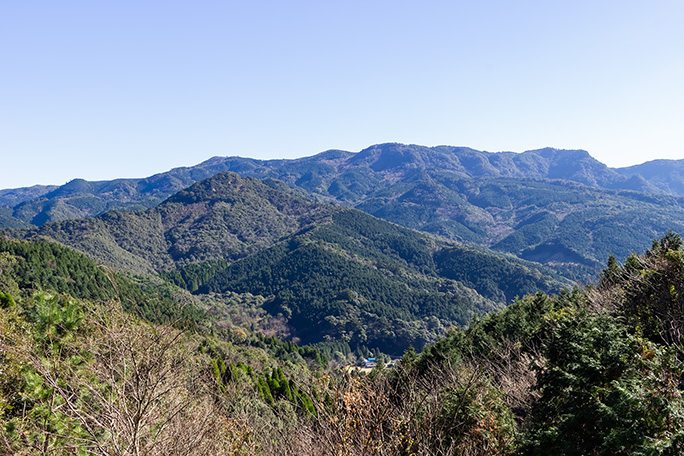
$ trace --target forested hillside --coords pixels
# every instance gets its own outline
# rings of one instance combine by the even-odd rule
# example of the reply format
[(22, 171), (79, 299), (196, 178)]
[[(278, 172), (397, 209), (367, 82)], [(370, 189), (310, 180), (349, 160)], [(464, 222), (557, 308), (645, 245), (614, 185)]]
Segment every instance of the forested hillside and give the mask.
[(13, 207), (23, 202), (37, 198), (49, 193), (59, 187), (55, 185), (50, 186), (34, 185), (36, 186), (14, 189), (4, 189), (0, 190), (0, 206)]
[(17, 296), (28, 296), (37, 292), (49, 291), (70, 296), (74, 298), (96, 301), (118, 300), (124, 309), (148, 320), (160, 323), (169, 323), (175, 321), (195, 327), (207, 327), (206, 314), (197, 306), (192, 297), (172, 287), (140, 277), (134, 280), (128, 276), (98, 266), (90, 259), (77, 252), (54, 243), (30, 242), (5, 239), (0, 234), (0, 287), (4, 292)]
[(120, 270), (156, 276), (157, 272), (205, 300), (209, 309), (221, 307), (222, 296), (235, 293), (261, 297), (257, 308), (270, 316), (269, 325), (280, 322), (274, 333), (285, 339), (320, 344), (343, 342), (343, 352), (376, 350), (399, 356), (409, 345), (418, 348), (444, 334), (448, 327), (466, 325), (472, 318), (508, 304), (516, 297), (539, 290), (554, 293), (571, 283), (538, 266), (507, 256), (470, 248), (400, 227), (352, 209), (307, 200), (280, 182), (242, 178), (233, 173), (221, 173), (176, 194), (157, 207), (146, 211), (110, 212), (96, 218), (50, 223), (38, 229), (13, 233), (23, 238), (52, 239), (84, 252), (97, 261)]
[(14, 229), (30, 228), (31, 225), (21, 220), (14, 217), (10, 208), (0, 206), (0, 225), (4, 228), (16, 228)]
[(647, 180), (650, 184), (659, 189), (660, 192), (671, 195), (684, 195), (684, 160), (670, 160), (660, 159), (646, 162), (642, 164), (623, 168), (616, 169), (616, 171), (626, 177), (640, 176)]
[(78, 252), (53, 244), (0, 239), (0, 450), (0, 454), (26, 455), (117, 454), (226, 454), (248, 452), (263, 444), (250, 436), (258, 422), (281, 430), (317, 413), (312, 399), (312, 370), (326, 367), (327, 359), (318, 351), (217, 321), (196, 306), (197, 302), (172, 286), (138, 281), (98, 266)]
[[(431, 442), (452, 442), (456, 447), (452, 454), (588, 455), (631, 454), (674, 455), (684, 452), (683, 350), (682, 337), (682, 284), (684, 280), (684, 252), (679, 235), (671, 233), (655, 241), (644, 255), (631, 255), (622, 266), (612, 256), (597, 285), (552, 297), (538, 292), (473, 324), (465, 331), (456, 330), (418, 356), (411, 354), (403, 359), (405, 370), (395, 380), (412, 384), (403, 394), (414, 395), (416, 386), (421, 392), (418, 397), (434, 397), (435, 405), (433, 427), (418, 427), (415, 436), (431, 431)], [(431, 444), (417, 443), (410, 450), (427, 454)], [(453, 380), (432, 385), (447, 371)], [(430, 399), (415, 407), (424, 408)]]
[(112, 211), (98, 217), (47, 224), (40, 228), (19, 235), (26, 237), (36, 236), (50, 238), (83, 251), (101, 263), (120, 269), (140, 273), (155, 274), (184, 264), (215, 259), (233, 260), (271, 245), (313, 223), (323, 220), (338, 209), (331, 206), (318, 204), (297, 194), (280, 182), (271, 180), (262, 182), (251, 178), (242, 178), (232, 173), (224, 173), (199, 183), (174, 195), (155, 208), (144, 211)]
[(501, 307), (515, 298), (539, 290), (558, 291), (566, 284), (516, 259), (445, 243), (353, 210), (344, 210), (333, 215), (330, 223), (318, 225), (279, 244), (231, 264), (213, 262), (185, 267), (178, 271), (165, 273), (164, 277), (199, 294), (232, 292), (249, 293), (266, 297), (263, 306), (270, 314), (283, 318), (291, 332), (288, 336), (307, 343), (342, 340), (353, 348), (364, 346), (397, 355), (410, 346), (420, 348), (453, 325), (463, 326), (476, 316)]

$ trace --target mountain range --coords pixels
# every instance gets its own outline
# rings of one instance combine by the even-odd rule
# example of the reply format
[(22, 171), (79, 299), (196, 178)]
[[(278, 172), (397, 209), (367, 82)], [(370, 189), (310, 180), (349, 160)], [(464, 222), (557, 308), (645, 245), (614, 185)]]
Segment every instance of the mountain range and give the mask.
[(389, 143), (375, 145), (356, 153), (338, 150), (330, 150), (310, 157), (288, 160), (260, 160), (238, 157), (214, 157), (195, 166), (178, 168), (145, 178), (90, 182), (82, 179), (75, 179), (62, 186), (36, 186), (24, 188), (0, 190), (0, 205), (13, 209), (12, 216), (27, 223), (39, 225), (52, 221), (96, 215), (114, 208), (150, 208), (189, 185), (222, 171), (232, 171), (245, 176), (262, 178), (272, 177), (303, 188), (312, 193), (352, 204), (391, 183), (406, 179), (419, 170), (440, 170), (464, 178), (490, 178), (561, 179), (606, 189), (621, 189), (684, 197), (684, 161), (656, 160), (625, 168), (610, 168), (593, 158), (584, 150), (562, 150), (549, 148), (518, 153), (508, 152), (490, 153), (463, 147), (442, 146), (432, 147)]
[(237, 157), (215, 157), (195, 166), (175, 169), (146, 178), (93, 182), (77, 179), (59, 187), (50, 186), (0, 190), (0, 226), (8, 228), (26, 228), (56, 221), (95, 216), (113, 209), (137, 210), (155, 207), (175, 193), (203, 179), (224, 171), (261, 179), (278, 179), (293, 188), (299, 188), (315, 199), (356, 208), (388, 221), (476, 246), (491, 248), (550, 266), (570, 278), (587, 281), (612, 253), (622, 260), (633, 252), (647, 248), (650, 240), (669, 230), (684, 232), (684, 186), (681, 178), (684, 173), (684, 161), (657, 160), (627, 168), (609, 168), (581, 150), (542, 149), (520, 153), (488, 153), (467, 148), (446, 146), (430, 147), (391, 143), (372, 146), (357, 153), (332, 149), (314, 156), (291, 160), (259, 160)]

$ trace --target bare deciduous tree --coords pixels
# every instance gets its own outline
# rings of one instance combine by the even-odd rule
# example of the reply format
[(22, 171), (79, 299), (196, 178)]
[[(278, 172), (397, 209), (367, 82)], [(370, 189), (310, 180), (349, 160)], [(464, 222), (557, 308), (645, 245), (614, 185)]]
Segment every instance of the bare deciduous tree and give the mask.
[(211, 381), (205, 367), (193, 365), (183, 350), (184, 333), (168, 326), (159, 327), (137, 321), (134, 317), (124, 312), (118, 303), (110, 303), (91, 319), (84, 336), (66, 346), (59, 365), (47, 359), (35, 357), (35, 367), (60, 399), (60, 412), (76, 420), (88, 435), (81, 443), (90, 452), (104, 456), (206, 455), (217, 454), (220, 445), (225, 444), (225, 420), (217, 410), (209, 386)]

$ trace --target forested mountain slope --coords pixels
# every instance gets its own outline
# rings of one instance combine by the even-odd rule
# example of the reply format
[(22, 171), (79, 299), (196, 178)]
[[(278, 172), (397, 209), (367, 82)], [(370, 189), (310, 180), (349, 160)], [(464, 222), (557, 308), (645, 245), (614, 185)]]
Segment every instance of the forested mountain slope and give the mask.
[(420, 348), (453, 325), (464, 326), (474, 317), (500, 307), (517, 297), (542, 289), (556, 292), (568, 284), (552, 277), (528, 263), (462, 246), (449, 244), (374, 218), (359, 211), (346, 209), (334, 214), (330, 222), (315, 226), (283, 242), (231, 264), (212, 262), (189, 266), (163, 275), (168, 279), (197, 293), (223, 293), (228, 291), (265, 296), (264, 308), (271, 314), (282, 317), (290, 329), (289, 336), (308, 344), (332, 340), (343, 340), (353, 348), (361, 346), (380, 349), (387, 353), (398, 354), (411, 345)]
[(664, 194), (677, 195), (681, 196), (684, 195), (684, 160), (667, 160), (661, 159), (646, 162), (642, 164), (616, 169), (614, 170), (626, 177), (639, 176), (646, 180)]
[(23, 236), (44, 236), (81, 250), (106, 265), (139, 273), (155, 274), (184, 264), (215, 259), (234, 260), (272, 244), (311, 224), (324, 219), (339, 209), (301, 197), (281, 183), (273, 180), (264, 182), (251, 178), (242, 178), (232, 173), (224, 173), (199, 183), (174, 195), (156, 207), (145, 211), (112, 211), (97, 217), (52, 223), (27, 232)]
[[(552, 297), (541, 293), (526, 298), (477, 322), (464, 331), (455, 331), (417, 356), (412, 353), (403, 358), (403, 366), (412, 366), (395, 381), (418, 386), (420, 394), (412, 387), (402, 389), (401, 397), (422, 397), (421, 404), (438, 403), (431, 425), (415, 430), (416, 440), (427, 429), (434, 429), (431, 442), (449, 441), (460, 448), (452, 454), (467, 454), (568, 455), (649, 454), (656, 455), (676, 455), (684, 452), (684, 395), (682, 321), (682, 285), (684, 281), (684, 252), (680, 236), (670, 233), (654, 241), (645, 254), (633, 254), (621, 265), (612, 256), (597, 285)], [(428, 442), (411, 447), (418, 454), (431, 452)], [(425, 411), (428, 407), (416, 403), (415, 408)], [(452, 377), (451, 381), (442, 382), (445, 375)]]
[(13, 207), (25, 201), (36, 199), (57, 189), (60, 186), (53, 185), (49, 186), (39, 185), (35, 185), (31, 187), (12, 189), (4, 189), (0, 190), (0, 206)]
[(26, 228), (30, 228), (31, 225), (21, 220), (16, 218), (12, 215), (13, 211), (9, 208), (0, 206), (0, 225), (4, 228), (19, 228), (17, 229)]
[[(151, 284), (98, 266), (78, 252), (52, 243), (0, 239), (0, 454), (25, 455), (120, 454), (123, 448), (133, 448), (144, 454), (178, 454), (215, 455), (251, 451), (256, 444), (246, 437), (257, 422), (280, 429), (295, 428), (299, 420), (306, 422), (316, 411), (311, 394), (313, 370), (324, 368), (328, 363), (317, 350), (220, 323), (195, 306), (196, 302), (184, 292), (167, 284)], [(270, 433), (260, 446), (276, 435)], [(328, 393), (319, 383), (321, 394)]]
[(540, 267), (511, 257), (466, 247), (395, 225), (356, 210), (308, 200), (280, 182), (242, 178), (233, 173), (220, 173), (176, 194), (157, 207), (144, 211), (116, 211), (93, 218), (51, 223), (36, 229), (13, 234), (26, 238), (49, 238), (82, 251), (98, 261), (121, 270), (154, 275), (161, 272), (169, 280), (198, 294), (248, 293), (263, 297), (262, 308), (284, 323), (283, 336), (309, 343), (340, 340), (354, 347), (380, 348), (396, 355), (410, 345), (419, 347), (434, 339), (452, 325), (465, 325), (474, 317), (503, 306), (516, 297), (538, 290), (554, 292), (569, 284)]
[(422, 173), (409, 182), (401, 182), (366, 199), (358, 208), (376, 216), (413, 228), (510, 253), (529, 260), (553, 265), (569, 272), (575, 271), (580, 279), (586, 270), (593, 271), (607, 255), (614, 254), (623, 260), (634, 250), (647, 246), (653, 237), (670, 229), (677, 231), (684, 229), (684, 199), (662, 195), (651, 195), (637, 192), (598, 189), (566, 181), (524, 180), (505, 178), (456, 179), (447, 173), (435, 171)]

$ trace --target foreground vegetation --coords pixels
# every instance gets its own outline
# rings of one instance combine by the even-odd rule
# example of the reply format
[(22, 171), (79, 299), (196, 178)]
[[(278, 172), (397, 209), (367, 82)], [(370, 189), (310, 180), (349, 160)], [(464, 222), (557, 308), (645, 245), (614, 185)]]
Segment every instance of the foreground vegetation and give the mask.
[[(0, 454), (123, 454), (360, 455), (634, 455), (681, 454), (684, 450), (684, 364), (684, 251), (681, 238), (668, 233), (642, 255), (632, 255), (622, 265), (612, 258), (595, 286), (551, 295), (536, 293), (449, 334), (418, 354), (409, 349), (396, 369), (375, 369), (367, 376), (330, 370), (319, 352), (235, 328), (218, 328), (207, 315), (162, 322), (131, 308), (125, 312), (120, 283), (134, 289), (134, 282), (104, 270), (100, 279), (89, 260), (69, 250), (48, 244), (5, 241), (0, 252), (0, 367)], [(135, 299), (172, 304), (151, 287)]]

